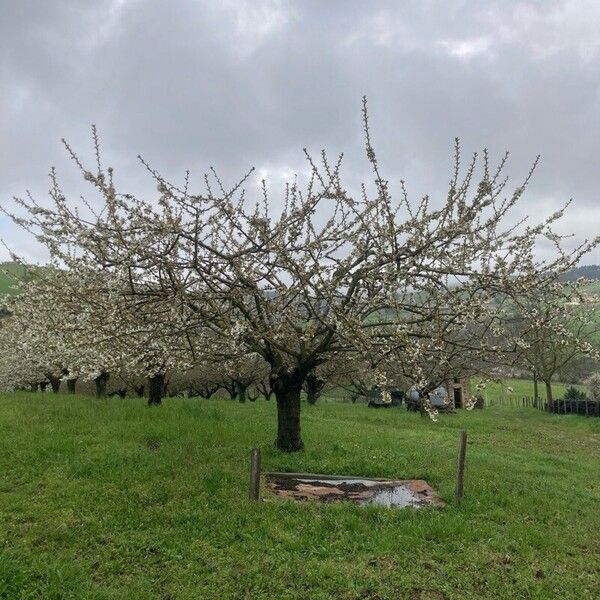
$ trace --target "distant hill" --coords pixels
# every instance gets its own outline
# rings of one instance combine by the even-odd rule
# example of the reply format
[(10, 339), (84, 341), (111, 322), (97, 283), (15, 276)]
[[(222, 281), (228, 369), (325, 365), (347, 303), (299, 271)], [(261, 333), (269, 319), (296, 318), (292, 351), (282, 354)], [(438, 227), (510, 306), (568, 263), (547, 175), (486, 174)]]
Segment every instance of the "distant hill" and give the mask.
[(18, 290), (14, 289), (16, 283), (25, 276), (25, 268), (20, 264), (13, 262), (7, 262), (3, 263), (0, 263), (0, 294), (14, 294), (18, 293)]
[[(15, 262), (5, 262), (0, 264), (0, 294), (8, 293), (13, 294), (19, 293), (14, 287), (17, 281), (25, 276), (25, 268), (21, 265)], [(573, 281), (582, 277), (598, 282), (590, 285), (589, 291), (596, 293), (600, 293), (600, 265), (583, 265), (574, 268), (564, 274), (559, 278), (563, 281)]]
[(582, 277), (593, 280), (600, 280), (600, 265), (583, 265), (574, 268), (567, 272), (562, 275), (561, 278), (562, 281), (573, 281), (577, 279)]

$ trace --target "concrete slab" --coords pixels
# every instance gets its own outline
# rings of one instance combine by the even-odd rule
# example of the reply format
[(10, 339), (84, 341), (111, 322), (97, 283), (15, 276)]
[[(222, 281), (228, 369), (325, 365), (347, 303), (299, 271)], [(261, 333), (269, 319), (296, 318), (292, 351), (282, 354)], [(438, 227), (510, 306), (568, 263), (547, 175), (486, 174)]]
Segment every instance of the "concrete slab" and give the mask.
[(267, 490), (280, 497), (298, 501), (309, 500), (325, 502), (350, 501), (362, 505), (378, 505), (390, 507), (407, 507), (420, 508), (428, 506), (444, 507), (445, 503), (441, 500), (433, 488), (425, 480), (393, 480), (377, 478), (364, 478), (351, 476), (295, 473), (265, 473), (265, 485)]

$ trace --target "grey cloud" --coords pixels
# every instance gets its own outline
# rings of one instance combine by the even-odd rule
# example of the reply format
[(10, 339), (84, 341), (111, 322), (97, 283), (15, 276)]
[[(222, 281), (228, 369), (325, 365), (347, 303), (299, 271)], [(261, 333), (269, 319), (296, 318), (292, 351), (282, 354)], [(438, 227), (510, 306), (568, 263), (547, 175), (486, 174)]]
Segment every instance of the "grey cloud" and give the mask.
[[(47, 186), (44, 176), (51, 164), (56, 164), (70, 185), (78, 186), (58, 141), (63, 135), (85, 152), (89, 150), (89, 123), (99, 125), (107, 158), (118, 170), (123, 187), (146, 190), (148, 184), (134, 157), (140, 152), (169, 176), (179, 177), (188, 167), (199, 176), (211, 164), (228, 178), (235, 178), (253, 164), (278, 187), (283, 177), (304, 168), (301, 149), (344, 151), (347, 176), (352, 184), (371, 177), (361, 153), (360, 97), (368, 94), (376, 147), (389, 180), (407, 179), (411, 192), (442, 198), (449, 175), (453, 137), (461, 136), (465, 153), (488, 146), (493, 156), (512, 150), (511, 173), (521, 178), (538, 152), (543, 158), (524, 205), (524, 213), (552, 212), (572, 195), (575, 201), (564, 226), (582, 236), (599, 234), (600, 74), (600, 5), (593, 1), (467, 2), (286, 2), (277, 0), (209, 2), (130, 0), (88, 2), (82, 1), (2, 0), (0, 26), (0, 198), (4, 201), (28, 188), (41, 195)], [(16, 250), (36, 257), (38, 252), (0, 218), (0, 233)]]

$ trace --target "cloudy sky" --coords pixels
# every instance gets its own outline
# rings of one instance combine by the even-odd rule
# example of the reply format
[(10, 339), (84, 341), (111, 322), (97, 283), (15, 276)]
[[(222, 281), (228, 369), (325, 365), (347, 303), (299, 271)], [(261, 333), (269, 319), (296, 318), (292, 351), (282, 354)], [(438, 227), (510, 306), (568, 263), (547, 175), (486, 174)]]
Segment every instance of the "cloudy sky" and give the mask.
[[(214, 0), (0, 0), (0, 202), (10, 205), (10, 197), (27, 189), (43, 199), (50, 165), (56, 166), (74, 195), (81, 191), (59, 141), (64, 136), (86, 157), (90, 157), (89, 125), (95, 122), (101, 131), (105, 160), (116, 168), (121, 191), (151, 192), (146, 176), (135, 160), (139, 152), (169, 177), (179, 178), (188, 167), (198, 178), (212, 164), (230, 181), (251, 166), (271, 184), (273, 203), (284, 179), (305, 169), (301, 148), (345, 153), (346, 173), (351, 184), (370, 177), (361, 149), (360, 103), (363, 93), (369, 97), (372, 132), (384, 171), (392, 183), (404, 178), (415, 198), (427, 193), (441, 200), (450, 175), (453, 138), (460, 136), (465, 153), (488, 147), (493, 157), (511, 149), (510, 174), (522, 178), (537, 153), (543, 157), (522, 209), (535, 217), (552, 212), (572, 196), (574, 202), (561, 229), (581, 237), (600, 234), (600, 4), (597, 0), (483, 1), (356, 1)], [(37, 260), (43, 257), (41, 250), (0, 216), (0, 235), (16, 252)], [(600, 262), (598, 252), (585, 262)]]

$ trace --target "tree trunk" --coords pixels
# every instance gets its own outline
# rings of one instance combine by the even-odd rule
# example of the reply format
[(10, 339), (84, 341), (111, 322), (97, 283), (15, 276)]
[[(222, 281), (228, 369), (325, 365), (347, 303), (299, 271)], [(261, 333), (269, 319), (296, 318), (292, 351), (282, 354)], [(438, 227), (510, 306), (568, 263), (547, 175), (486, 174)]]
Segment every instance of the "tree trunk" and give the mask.
[(37, 392), (39, 389), (40, 384), (38, 383), (32, 383), (31, 386), (31, 392)]
[(61, 382), (60, 378), (51, 375), (47, 375), (48, 379), (50, 383), (52, 391), (54, 394), (58, 394), (60, 390)]
[(225, 385), (223, 387), (227, 392), (228, 393), (231, 400), (235, 400), (237, 396), (237, 387), (234, 382), (233, 384)]
[(551, 382), (549, 381), (545, 381), (546, 395), (548, 406), (548, 410), (549, 412), (553, 412), (553, 399)]
[(238, 384), (237, 387), (237, 393), (238, 401), (242, 403), (246, 402), (246, 398), (247, 386), (246, 386), (242, 384)]
[(148, 406), (159, 405), (161, 404), (163, 395), (165, 390), (165, 374), (157, 374), (148, 379)]
[(144, 395), (145, 387), (143, 384), (134, 388), (137, 396), (139, 397), (143, 397)]
[(270, 383), (262, 382), (260, 382), (257, 386), (258, 391), (263, 395), (266, 400), (271, 400), (273, 392), (272, 388)]
[(316, 404), (317, 400), (319, 399), (324, 386), (325, 382), (312, 372), (310, 372), (306, 377), (305, 383), (304, 387), (306, 392), (307, 402), (312, 405)]
[(74, 379), (67, 379), (67, 385), (68, 393), (71, 394), (75, 394), (76, 392), (76, 386), (77, 378), (72, 378)]
[(194, 389), (191, 390), (192, 395), (197, 395), (205, 399), (210, 399), (212, 396), (217, 390), (212, 391), (214, 390), (212, 389), (207, 386), (203, 388), (201, 386), (198, 390)]
[(47, 381), (43, 381), (39, 383), (40, 387), (40, 390), (45, 393), (48, 383)]
[(277, 404), (278, 426), (276, 445), (279, 450), (286, 452), (295, 452), (303, 449), (303, 443), (301, 438), (300, 425), (301, 392), (303, 380), (302, 372), (296, 370), (291, 373), (287, 373), (273, 380), (272, 386), (275, 396)]
[(539, 391), (538, 376), (536, 371), (534, 369), (533, 374), (534, 394), (534, 398), (536, 401), (539, 397)]
[(107, 383), (110, 376), (108, 372), (102, 372), (99, 376), (94, 379), (95, 384), (96, 388), (96, 398), (105, 398), (107, 394)]

